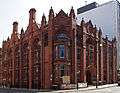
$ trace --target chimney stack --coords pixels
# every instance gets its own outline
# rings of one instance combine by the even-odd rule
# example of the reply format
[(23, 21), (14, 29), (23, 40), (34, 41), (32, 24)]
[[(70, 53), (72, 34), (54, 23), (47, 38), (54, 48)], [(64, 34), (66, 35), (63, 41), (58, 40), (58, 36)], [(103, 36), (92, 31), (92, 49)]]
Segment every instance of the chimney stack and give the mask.
[(18, 22), (16, 21), (14, 22), (13, 23), (13, 33), (18, 33)]
[(29, 24), (37, 22), (36, 21), (36, 12), (35, 8), (31, 8), (33, 9), (30, 9), (29, 14)]

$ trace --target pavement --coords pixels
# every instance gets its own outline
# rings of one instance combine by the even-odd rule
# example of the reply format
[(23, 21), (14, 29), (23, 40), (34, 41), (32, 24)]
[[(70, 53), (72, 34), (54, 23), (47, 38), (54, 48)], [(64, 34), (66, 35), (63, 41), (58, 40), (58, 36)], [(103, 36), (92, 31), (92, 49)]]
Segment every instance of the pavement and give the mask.
[[(96, 86), (89, 85), (87, 88), (79, 88), (78, 90), (76, 89), (62, 90), (53, 90), (39, 89), (41, 90), (36, 89), (32, 89), (18, 88), (6, 88), (4, 89), (8, 89), (20, 91), (27, 91), (38, 92), (42, 92), (49, 93), (47, 92), (58, 93), (71, 92), (83, 91), (94, 90), (107, 88), (111, 87), (115, 87), (119, 85), (116, 83), (115, 84), (111, 84), (101, 85), (96, 88)], [(2, 87), (2, 89), (3, 89), (3, 88)]]
[(111, 84), (101, 85), (96, 88), (96, 86), (93, 86), (91, 85), (86, 88), (79, 88), (78, 90), (76, 89), (64, 90), (52, 91), (52, 93), (57, 93), (70, 92), (74, 92), (81, 91), (94, 90), (107, 88), (119, 86), (118, 85), (116, 82), (115, 84)]

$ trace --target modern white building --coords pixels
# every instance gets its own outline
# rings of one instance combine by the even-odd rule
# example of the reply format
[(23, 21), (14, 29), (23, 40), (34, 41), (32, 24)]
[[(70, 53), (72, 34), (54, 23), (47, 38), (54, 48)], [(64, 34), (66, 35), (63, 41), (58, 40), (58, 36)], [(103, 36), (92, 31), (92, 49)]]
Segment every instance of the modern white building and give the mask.
[(95, 25), (96, 23), (97, 27), (101, 27), (103, 36), (104, 38), (107, 34), (109, 40), (112, 40), (113, 37), (116, 37), (117, 39), (117, 51), (118, 55), (117, 53), (118, 57), (117, 55), (118, 68), (120, 68), (120, 48), (119, 50), (120, 46), (120, 33), (119, 35), (120, 31), (120, 4), (117, 0), (114, 0), (110, 1), (101, 5), (99, 5), (95, 2), (92, 3), (77, 9), (77, 23), (79, 26), (82, 19), (83, 17), (85, 21), (87, 21), (91, 20), (93, 25)]

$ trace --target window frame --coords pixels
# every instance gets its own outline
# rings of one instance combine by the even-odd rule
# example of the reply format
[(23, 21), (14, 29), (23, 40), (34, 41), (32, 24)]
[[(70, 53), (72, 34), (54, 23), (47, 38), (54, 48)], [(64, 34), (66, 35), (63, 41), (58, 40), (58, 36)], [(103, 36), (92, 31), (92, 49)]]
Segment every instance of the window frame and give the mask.
[[(65, 45), (59, 45), (59, 58), (64, 59), (65, 58)], [(64, 53), (62, 54), (62, 53)], [(63, 55), (63, 56), (62, 55)]]

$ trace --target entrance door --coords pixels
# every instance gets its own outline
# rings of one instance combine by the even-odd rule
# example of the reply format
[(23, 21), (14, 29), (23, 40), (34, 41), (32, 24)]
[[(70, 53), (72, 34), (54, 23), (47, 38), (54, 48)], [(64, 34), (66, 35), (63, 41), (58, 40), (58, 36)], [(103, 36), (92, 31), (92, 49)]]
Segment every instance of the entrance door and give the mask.
[(86, 77), (87, 75), (86, 79), (88, 80), (86, 80), (88, 84), (91, 84), (91, 72), (89, 71), (87, 71), (87, 74)]

